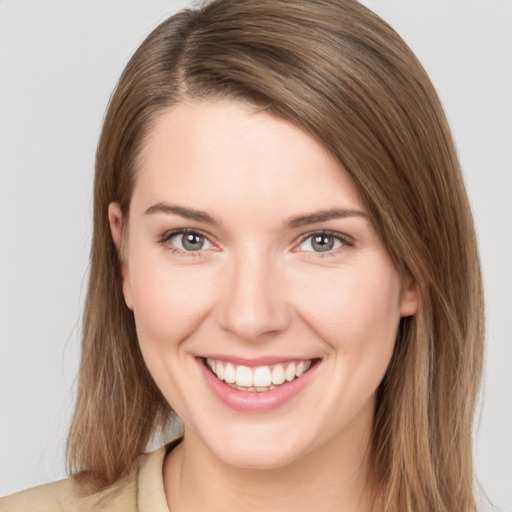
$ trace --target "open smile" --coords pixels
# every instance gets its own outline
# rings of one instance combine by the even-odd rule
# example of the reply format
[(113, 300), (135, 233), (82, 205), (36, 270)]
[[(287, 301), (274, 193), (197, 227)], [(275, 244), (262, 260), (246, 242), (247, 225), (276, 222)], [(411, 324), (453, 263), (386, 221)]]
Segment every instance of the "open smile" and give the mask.
[(238, 390), (264, 392), (274, 389), (286, 382), (291, 382), (305, 373), (310, 368), (314, 361), (313, 359), (296, 361), (292, 361), (282, 364), (259, 366), (253, 368), (243, 365), (239, 365), (229, 362), (207, 358), (206, 363), (219, 380), (223, 381)]
[(223, 403), (231, 408), (241, 412), (266, 412), (279, 407), (287, 402), (297, 395), (311, 382), (316, 371), (320, 365), (321, 359), (297, 359), (271, 365), (265, 365), (259, 364), (254, 366), (242, 365), (223, 359), (198, 357), (199, 368), (207, 385), (215, 396)]

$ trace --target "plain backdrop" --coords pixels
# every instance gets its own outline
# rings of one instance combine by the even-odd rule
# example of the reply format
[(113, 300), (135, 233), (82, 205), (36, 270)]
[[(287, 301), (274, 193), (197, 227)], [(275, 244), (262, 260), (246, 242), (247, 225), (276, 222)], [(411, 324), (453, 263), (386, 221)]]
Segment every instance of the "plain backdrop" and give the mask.
[[(73, 404), (79, 353), (80, 317), (85, 292), (91, 221), (91, 189), (95, 148), (108, 99), (122, 69), (140, 42), (160, 21), (191, 2), (171, 0), (60, 0), (0, 0), (0, 496), (65, 476), (64, 453), (66, 433)], [(363, 2), (382, 16), (402, 35), (426, 67), (443, 101), (456, 140), (475, 217), (481, 251), (487, 303), (487, 343), (485, 373), (475, 432), (476, 472), (490, 500), (505, 512), (512, 511), (512, 28), (512, 3), (508, 0), (368, 0)]]

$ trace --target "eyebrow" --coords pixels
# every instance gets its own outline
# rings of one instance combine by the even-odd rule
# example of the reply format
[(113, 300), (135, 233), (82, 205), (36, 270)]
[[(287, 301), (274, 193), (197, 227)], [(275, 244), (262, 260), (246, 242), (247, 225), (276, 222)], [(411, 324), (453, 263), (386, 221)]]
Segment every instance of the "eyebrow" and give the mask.
[(161, 202), (150, 206), (144, 213), (144, 215), (149, 215), (158, 213), (171, 214), (177, 215), (189, 219), (195, 220), (201, 222), (218, 226), (222, 224), (220, 220), (203, 211), (169, 204)]
[(338, 219), (350, 217), (360, 217), (367, 218), (367, 215), (363, 211), (351, 209), (330, 209), (327, 210), (316, 212), (306, 215), (299, 216), (288, 219), (283, 222), (284, 227), (291, 229), (307, 225), (334, 219)]
[[(351, 209), (338, 209), (326, 210), (289, 218), (283, 222), (283, 226), (288, 229), (291, 229), (328, 220), (352, 217), (360, 217), (367, 218), (367, 216), (363, 211)], [(221, 226), (222, 222), (218, 219), (204, 211), (175, 205), (168, 204), (164, 202), (159, 202), (146, 209), (144, 214), (149, 215), (158, 213), (171, 214), (217, 226)]]

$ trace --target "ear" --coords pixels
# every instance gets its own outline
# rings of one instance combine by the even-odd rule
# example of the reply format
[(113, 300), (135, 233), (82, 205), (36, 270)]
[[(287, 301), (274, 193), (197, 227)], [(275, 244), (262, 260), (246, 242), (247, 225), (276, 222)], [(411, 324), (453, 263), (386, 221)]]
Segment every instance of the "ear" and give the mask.
[(109, 203), (108, 212), (108, 216), (111, 234), (115, 246), (117, 250), (121, 274), (122, 279), (123, 293), (125, 300), (125, 302), (129, 309), (133, 310), (133, 302), (128, 263), (126, 259), (126, 244), (123, 244), (123, 234), (124, 220), (120, 205), (115, 202)]
[(400, 313), (401, 317), (405, 317), (412, 316), (417, 312), (419, 308), (420, 300), (417, 283), (416, 282), (408, 272), (403, 281), (401, 295), (400, 309)]

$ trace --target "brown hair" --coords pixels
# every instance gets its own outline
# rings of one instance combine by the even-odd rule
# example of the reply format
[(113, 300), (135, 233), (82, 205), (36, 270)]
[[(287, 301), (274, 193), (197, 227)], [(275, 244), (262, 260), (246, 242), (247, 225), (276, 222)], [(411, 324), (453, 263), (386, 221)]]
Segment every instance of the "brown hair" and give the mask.
[(153, 123), (164, 110), (186, 97), (202, 99), (225, 98), (249, 102), (292, 122), (319, 140), (342, 164), (365, 201), (375, 227), (399, 271), (415, 278), (422, 301), (418, 314), (402, 320), (392, 361), (378, 392), (371, 452), (384, 510), (467, 512), (473, 510), (472, 421), (482, 364), (483, 314), (481, 280), (473, 223), (450, 131), (437, 95), (421, 65), (401, 38), (381, 19), (354, 0), (216, 0), (199, 9), (182, 11), (161, 24), (148, 36), (127, 65), (111, 99), (97, 151), (94, 199), (94, 220), (89, 287), (84, 316), (82, 356), (76, 409), (68, 442), (68, 460), (72, 474), (87, 471), (102, 487), (113, 483), (130, 470), (156, 429), (164, 424), (171, 410), (147, 371), (138, 346), (133, 315), (124, 303), (117, 253), (110, 235), (107, 213), (109, 202), (118, 201), (126, 217), (136, 174), (138, 154)]

